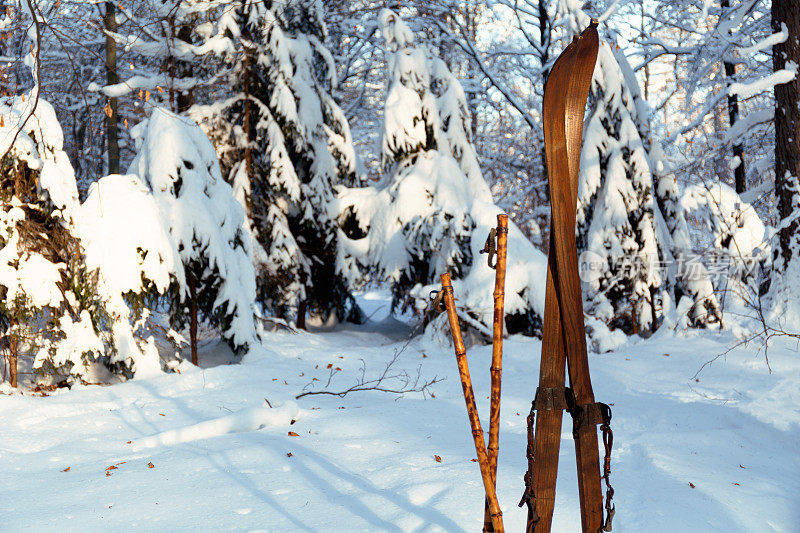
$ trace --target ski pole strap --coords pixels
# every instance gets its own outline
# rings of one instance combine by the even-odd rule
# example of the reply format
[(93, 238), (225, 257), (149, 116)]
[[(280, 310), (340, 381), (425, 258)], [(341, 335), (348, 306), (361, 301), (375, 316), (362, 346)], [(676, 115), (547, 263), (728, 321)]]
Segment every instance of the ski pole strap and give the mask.
[(560, 387), (538, 387), (533, 404), (533, 408), (538, 411), (547, 410), (547, 411), (564, 410), (570, 410), (575, 402), (571, 388), (562, 386)]
[[(429, 295), (431, 303), (431, 307), (434, 312), (445, 312), (446, 308), (443, 298), (444, 296), (444, 292), (439, 290), (432, 290)], [(452, 293), (452, 287), (451, 289)]]
[(606, 516), (601, 531), (606, 532), (612, 531), (612, 521), (615, 514), (615, 507), (612, 503), (614, 490), (610, 483), (610, 474), (611, 470), (610, 461), (613, 445), (613, 432), (610, 426), (610, 420), (611, 416), (609, 408), (608, 413), (608, 419), (603, 421), (601, 428), (605, 453), (603, 467), (603, 477), (606, 487), (605, 506)]
[(488, 254), (488, 266), (493, 269), (496, 269), (496, 260), (493, 264), (493, 259), (497, 253), (497, 249), (496, 240), (498, 229), (496, 228), (492, 228), (483, 248), (480, 252), (481, 254), (486, 253)]
[(528, 522), (526, 527), (526, 531), (533, 531), (540, 518), (536, 509), (536, 495), (533, 486), (533, 476), (535, 465), (535, 435), (536, 401), (532, 402), (530, 413), (527, 418), (527, 444), (526, 455), (528, 462), (528, 468), (524, 476), (525, 490), (517, 507), (528, 506)]

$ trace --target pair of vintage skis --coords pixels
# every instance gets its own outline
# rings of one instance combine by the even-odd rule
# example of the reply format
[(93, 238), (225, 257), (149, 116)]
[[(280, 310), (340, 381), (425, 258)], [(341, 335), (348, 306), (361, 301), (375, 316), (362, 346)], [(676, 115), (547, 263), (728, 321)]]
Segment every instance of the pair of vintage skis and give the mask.
[[(554, 64), (545, 85), (543, 115), (546, 154), (551, 202), (551, 226), (539, 386), (528, 419), (528, 471), (525, 476), (526, 489), (519, 506), (528, 505), (527, 532), (549, 532), (552, 523), (563, 410), (572, 415), (578, 477), (582, 531), (588, 533), (611, 530), (613, 490), (608, 483), (610, 451), (613, 437), (609, 425), (611, 414), (607, 405), (595, 402), (589, 371), (575, 235), (578, 184), (584, 112), (598, 50), (597, 22), (592, 20), (591, 25), (564, 50)], [(606, 454), (601, 478), (596, 424), (601, 424)], [(601, 482), (604, 478), (607, 486), (606, 501), (607, 516), (604, 521)], [(565, 387), (565, 366), (568, 366), (570, 387)]]
[[(613, 490), (609, 483), (610, 455), (613, 438), (610, 427), (611, 412), (608, 406), (595, 401), (590, 381), (575, 237), (576, 207), (584, 111), (598, 50), (597, 21), (592, 24), (564, 50), (552, 67), (544, 92), (544, 115), (545, 143), (551, 201), (551, 226), (539, 385), (528, 420), (528, 471), (525, 476), (525, 491), (519, 505), (528, 505), (526, 532), (549, 532), (552, 522), (563, 410), (572, 415), (578, 474), (582, 531), (588, 533), (611, 530)], [(490, 252), (489, 265), (496, 268), (489, 442), (487, 448), (476, 405), (449, 274), (442, 275), (441, 299), (448, 315), (467, 410), (486, 494), (484, 531), (503, 532), (503, 521), (495, 489), (497, 464), (499, 423), (507, 221), (506, 215), (498, 215), (498, 229), (490, 234), (485, 251)], [(605, 453), (602, 477), (600, 471), (596, 424), (601, 424)], [(601, 482), (606, 481), (605, 520)], [(570, 387), (565, 387), (565, 371), (568, 366)], [(490, 260), (496, 250), (499, 257), (495, 266)]]

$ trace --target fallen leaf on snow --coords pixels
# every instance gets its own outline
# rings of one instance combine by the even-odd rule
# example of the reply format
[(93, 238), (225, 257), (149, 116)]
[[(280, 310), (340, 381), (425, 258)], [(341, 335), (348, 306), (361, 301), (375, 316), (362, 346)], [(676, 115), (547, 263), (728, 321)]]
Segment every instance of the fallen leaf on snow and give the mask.
[(437, 463), (441, 463), (442, 461), (441, 457), (438, 455), (434, 455), (434, 458)]
[(695, 488), (695, 485), (691, 482), (689, 482), (689, 486), (692, 488)]
[(71, 467), (68, 467), (66, 468), (60, 471), (65, 472), (66, 472), (70, 471)]
[(299, 437), (299, 434), (295, 433), (297, 432), (289, 431), (288, 434), (288, 436), (297, 437)]
[(148, 462), (148, 468), (150, 469), (154, 468), (154, 464), (152, 462)]

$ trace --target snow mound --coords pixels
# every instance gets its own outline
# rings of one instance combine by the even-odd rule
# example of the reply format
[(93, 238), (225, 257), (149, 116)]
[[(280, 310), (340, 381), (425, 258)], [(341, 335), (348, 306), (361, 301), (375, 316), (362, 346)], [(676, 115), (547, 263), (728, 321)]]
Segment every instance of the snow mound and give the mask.
[(134, 441), (134, 450), (139, 450), (206, 439), (228, 434), (254, 431), (269, 427), (287, 426), (295, 422), (302, 412), (294, 402), (289, 401), (277, 408), (261, 407), (244, 409), (229, 415), (180, 428), (163, 432)]
[(101, 280), (112, 293), (121, 295), (131, 292), (138, 293), (144, 291), (143, 280), (151, 281), (160, 294), (168, 289), (173, 274), (182, 280), (183, 270), (178, 268), (180, 258), (170, 236), (168, 228), (164, 226), (154, 199), (147, 188), (135, 175), (109, 175), (91, 185), (87, 198), (80, 208), (76, 226), (85, 250), (87, 267), (91, 270), (99, 268)]

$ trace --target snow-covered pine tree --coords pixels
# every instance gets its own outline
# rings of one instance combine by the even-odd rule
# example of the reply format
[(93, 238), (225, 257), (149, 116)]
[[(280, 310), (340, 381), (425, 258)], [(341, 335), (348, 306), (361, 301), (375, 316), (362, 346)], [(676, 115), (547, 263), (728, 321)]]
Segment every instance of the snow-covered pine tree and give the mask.
[(221, 106), (194, 108), (191, 115), (205, 121), (217, 147), (224, 171), (237, 197), (246, 206), (249, 228), (257, 243), (254, 255), (258, 273), (258, 301), (267, 310), (283, 318), (296, 318), (299, 327), (304, 325), (306, 312), (326, 320), (333, 315), (340, 320), (360, 320), (360, 313), (349, 290), (348, 277), (358, 276), (350, 270), (354, 264), (337, 259), (336, 214), (330, 210), (337, 185), (353, 185), (357, 183), (355, 155), (346, 119), (331, 95), (335, 73), (332, 58), (324, 46), (326, 30), (320, 3), (313, 0), (294, 0), (284, 3), (268, 3), (251, 0), (234, 0), (219, 21), (232, 40), (225, 56), (230, 68), (230, 84), (238, 92)]
[(648, 157), (648, 165), (651, 171), (655, 197), (656, 238), (663, 267), (663, 313), (667, 313), (676, 306), (683, 308), (679, 300), (688, 297), (686, 323), (694, 327), (705, 327), (720, 323), (722, 314), (708, 271), (700, 257), (693, 253), (691, 240), (683, 208), (680, 203), (679, 192), (674, 175), (666, 167), (666, 157), (658, 140), (652, 138), (650, 124), (652, 114), (648, 102), (642, 97), (636, 77), (625, 56), (620, 50), (612, 50), (631, 98), (635, 112), (632, 116)]
[[(136, 243), (123, 263), (96, 239), (99, 231), (105, 231), (111, 240), (128, 242), (127, 238), (108, 234), (109, 224), (98, 219), (97, 195), (91, 196), (86, 205), (79, 204), (74, 171), (62, 147), (63, 135), (53, 107), (40, 97), (34, 111), (30, 92), (27, 98), (20, 96), (4, 100), (0, 105), (4, 123), (0, 128), (0, 136), (8, 141), (15, 140), (3, 157), (0, 184), (0, 321), (13, 352), (34, 355), (33, 369), (45, 375), (68, 375), (70, 380), (97, 381), (107, 376), (109, 370), (124, 376), (152, 374), (161, 370), (159, 358), (152, 341), (135, 334), (138, 328), (131, 320), (133, 316), (123, 297), (146, 292), (144, 285), (154, 283), (163, 287), (162, 279), (154, 275), (159, 259), (169, 263), (169, 250), (164, 254), (153, 245), (153, 239), (158, 239), (158, 231), (147, 232), (145, 239)], [(135, 215), (146, 217), (154, 213), (144, 208)], [(122, 201), (143, 205), (128, 194)], [(32, 113), (23, 128), (21, 119)], [(148, 218), (143, 227), (153, 229)], [(117, 283), (123, 277), (133, 282)], [(113, 226), (118, 229), (131, 221)], [(140, 255), (151, 257), (145, 262)]]
[(762, 273), (770, 266), (771, 246), (768, 237), (770, 233), (754, 208), (740, 197), (733, 188), (721, 182), (710, 184), (698, 184), (687, 188), (681, 200), (682, 210), (693, 214), (702, 222), (713, 254), (709, 254), (716, 274), (716, 289), (723, 301), (725, 309), (733, 308), (739, 314), (747, 313), (746, 307), (759, 308), (758, 297), (763, 280)]
[[(130, 173), (136, 174), (151, 190), (178, 252), (183, 268), (176, 276), (177, 297), (173, 300), (172, 317), (178, 325), (185, 324), (188, 312), (193, 323), (198, 313), (219, 327), (223, 337), (235, 351), (245, 350), (259, 339), (255, 322), (255, 275), (250, 252), (251, 242), (245, 228), (244, 211), (233, 195), (231, 188), (222, 177), (216, 152), (205, 133), (191, 120), (156, 107), (148, 120), (137, 125), (132, 134), (137, 142), (139, 152), (131, 165)], [(195, 358), (196, 339), (192, 339), (192, 351)]]
[[(378, 256), (367, 262), (376, 266), (378, 278), (392, 280), (393, 310), (405, 311), (414, 304), (411, 288), (435, 283), (443, 272), (450, 270), (456, 278), (464, 277), (472, 260), (470, 237), (475, 224), (469, 214), (473, 198), (471, 177), (483, 197), (491, 197), (479, 169), (465, 126), (466, 112), (463, 93), (445, 65), (424, 45), (416, 45), (413, 33), (396, 13), (384, 8), (380, 15), (380, 24), (389, 54), (389, 86), (384, 112), (382, 155), (385, 177), (376, 190), (388, 208), (380, 208), (371, 219), (370, 236), (372, 253)], [(454, 159), (449, 137), (456, 140), (459, 158)], [(357, 211), (367, 207), (355, 203), (350, 206), (359, 218), (364, 214)], [(471, 170), (471, 176), (464, 175), (461, 165)]]
[[(415, 36), (397, 14), (385, 9), (380, 13), (380, 24), (389, 54), (389, 87), (385, 106), (382, 151), (385, 177), (374, 187), (342, 190), (339, 209), (344, 221), (345, 233), (340, 238), (347, 253), (371, 270), (377, 279), (391, 280), (394, 311), (426, 307), (430, 291), (439, 287), (439, 275), (447, 270), (451, 273), (459, 295), (458, 313), (467, 325), (481, 333), (491, 335), (494, 271), (477, 257), (500, 210), (493, 204), (491, 193), (482, 175), (472, 143), (466, 99), (460, 83), (427, 45), (415, 43)], [(507, 296), (507, 324), (509, 331), (535, 334), (541, 324), (546, 258), (535, 249), (514, 224), (510, 224)]]
[(687, 297), (691, 303), (687, 311), (687, 324), (696, 327), (708, 327), (714, 324), (721, 324), (722, 314), (707, 267), (693, 251), (683, 206), (680, 201), (678, 188), (674, 176), (665, 169), (662, 152), (657, 144), (651, 147), (650, 156), (653, 163), (653, 175), (656, 181), (655, 188), (658, 209), (656, 213), (659, 231), (658, 237), (662, 247), (663, 259), (666, 266), (666, 288), (669, 292), (671, 302), (665, 302), (665, 312), (671, 307), (684, 308), (680, 300)]
[[(657, 238), (652, 176), (647, 153), (637, 125), (637, 109), (631, 90), (609, 44), (601, 40), (588, 105), (588, 117), (584, 129), (577, 216), (577, 236), (579, 252), (590, 252), (596, 270), (586, 295), (591, 313), (608, 325), (629, 332), (643, 332), (656, 327), (661, 313), (663, 282), (659, 269), (662, 255)], [(562, 8), (569, 19), (569, 28), (574, 36), (589, 24), (590, 18), (574, 0), (562, 0)]]

